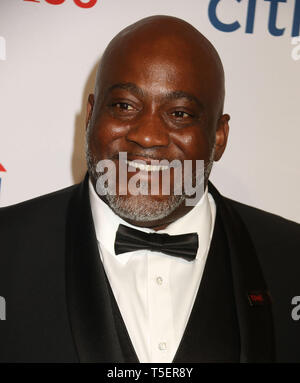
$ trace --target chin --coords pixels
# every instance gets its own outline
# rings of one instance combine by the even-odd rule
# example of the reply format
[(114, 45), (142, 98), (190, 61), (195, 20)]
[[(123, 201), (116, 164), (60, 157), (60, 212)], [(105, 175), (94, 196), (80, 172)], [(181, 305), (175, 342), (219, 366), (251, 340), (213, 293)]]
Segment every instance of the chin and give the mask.
[(159, 196), (150, 196), (140, 195), (134, 196), (130, 195), (126, 196), (112, 195), (107, 194), (103, 197), (112, 210), (120, 217), (131, 221), (140, 222), (154, 222), (167, 217), (181, 205), (185, 198), (183, 195)]

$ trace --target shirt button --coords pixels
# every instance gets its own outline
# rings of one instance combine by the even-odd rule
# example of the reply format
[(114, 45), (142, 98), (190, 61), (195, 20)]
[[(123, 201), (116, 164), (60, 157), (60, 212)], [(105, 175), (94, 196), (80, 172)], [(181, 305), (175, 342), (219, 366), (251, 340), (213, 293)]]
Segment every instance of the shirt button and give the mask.
[(162, 351), (167, 349), (167, 344), (164, 342), (162, 342), (158, 344), (159, 351), (160, 349)]
[(163, 282), (163, 278), (162, 277), (158, 277), (157, 276), (156, 281), (158, 285), (162, 285)]

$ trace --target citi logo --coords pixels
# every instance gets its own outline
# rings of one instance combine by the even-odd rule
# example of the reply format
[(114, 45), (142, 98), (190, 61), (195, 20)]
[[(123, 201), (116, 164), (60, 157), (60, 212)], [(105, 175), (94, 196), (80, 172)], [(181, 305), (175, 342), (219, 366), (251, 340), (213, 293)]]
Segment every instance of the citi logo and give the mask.
[[(72, 0), (75, 5), (81, 8), (92, 8), (96, 4), (98, 0)], [(65, 3), (66, 0), (23, 0), (23, 1), (35, 3), (40, 3), (45, 2), (52, 5), (60, 5), (64, 3)]]
[[(6, 172), (6, 170), (0, 162), (0, 172)], [(0, 176), (0, 192), (1, 190), (1, 180), (2, 180)]]
[[(232, 11), (232, 22), (225, 22), (222, 16), (223, 14), (223, 10), (222, 6), (228, 6), (228, 1), (218, 0), (210, 0), (208, 11), (209, 20), (215, 28), (223, 32), (233, 32), (244, 26), (246, 33), (252, 34), (254, 30), (254, 25), (257, 12), (256, 11), (257, 0), (248, 0), (247, 12), (245, 16), (246, 21), (243, 24), (243, 21), (237, 19), (234, 15), (234, 7), (239, 5), (236, 3), (245, 3), (245, 0), (239, 0), (231, 1)], [(269, 3), (269, 13), (268, 20), (266, 20), (268, 31), (272, 36), (282, 36), (285, 32), (286, 26), (280, 26), (278, 20), (280, 13), (288, 11), (285, 8), (287, 4), (287, 0), (263, 0), (267, 3)], [(291, 16), (291, 25), (289, 29), (291, 37), (299, 36), (300, 32), (300, 0), (294, 0), (293, 14)]]

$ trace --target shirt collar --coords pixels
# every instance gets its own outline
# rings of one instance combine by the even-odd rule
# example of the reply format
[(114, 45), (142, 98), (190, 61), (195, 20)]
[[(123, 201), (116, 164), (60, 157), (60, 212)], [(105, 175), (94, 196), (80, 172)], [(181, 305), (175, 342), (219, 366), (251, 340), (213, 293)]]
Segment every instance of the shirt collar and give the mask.
[[(199, 237), (199, 245), (196, 260), (205, 255), (208, 250), (213, 230), (213, 220), (214, 216), (212, 213), (212, 198), (208, 193), (208, 187), (194, 208), (188, 213), (169, 225), (163, 230), (156, 231), (159, 233), (166, 233), (172, 235), (176, 235), (196, 232)], [(130, 224), (114, 213), (112, 209), (98, 196), (90, 180), (89, 181), (89, 195), (96, 236), (101, 248), (104, 247), (111, 255), (115, 256), (114, 247), (115, 236), (120, 223), (122, 224), (144, 232), (154, 232), (153, 229), (138, 227)], [(122, 263), (126, 263), (134, 252), (117, 255), (117, 259)]]

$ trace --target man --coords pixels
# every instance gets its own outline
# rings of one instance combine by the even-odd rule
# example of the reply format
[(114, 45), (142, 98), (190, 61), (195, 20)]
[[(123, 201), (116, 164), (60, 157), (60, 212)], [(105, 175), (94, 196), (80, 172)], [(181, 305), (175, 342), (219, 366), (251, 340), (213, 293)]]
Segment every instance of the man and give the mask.
[[(299, 225), (223, 197), (208, 180), (213, 161), (219, 161), (225, 149), (228, 135), (229, 114), (223, 114), (224, 94), (224, 73), (218, 54), (208, 40), (189, 24), (179, 19), (165, 16), (145, 18), (121, 31), (108, 45), (98, 70), (94, 95), (89, 96), (87, 118), (87, 152), (88, 174), (81, 184), (14, 206), (2, 209), (0, 217), (1, 256), (0, 261), (0, 295), (5, 298), (7, 317), (0, 325), (0, 361), (25, 362), (242, 362), (299, 361), (300, 326), (291, 316), (293, 297), (300, 294), (298, 249), (300, 244)], [(196, 191), (199, 184), (196, 172), (198, 160), (204, 161), (203, 192), (192, 206), (186, 203), (194, 193), (164, 193), (160, 183), (167, 169), (171, 187), (178, 185), (175, 169), (165, 166), (162, 161), (192, 164), (191, 179)], [(116, 165), (115, 180), (113, 171), (104, 183), (99, 182), (109, 164)], [(156, 193), (142, 193), (141, 185), (158, 188)], [(188, 170), (182, 167), (181, 175), (187, 178)], [(155, 181), (150, 173), (158, 175)]]

